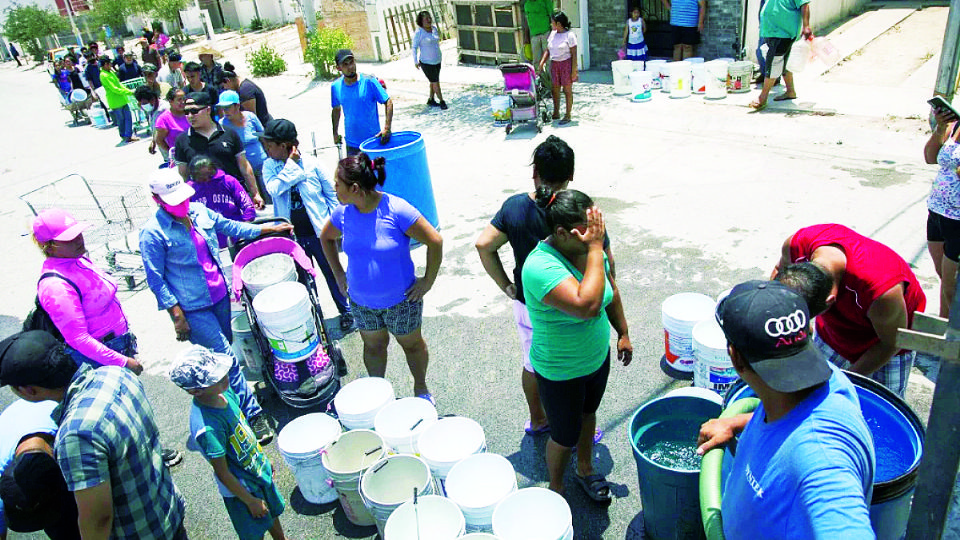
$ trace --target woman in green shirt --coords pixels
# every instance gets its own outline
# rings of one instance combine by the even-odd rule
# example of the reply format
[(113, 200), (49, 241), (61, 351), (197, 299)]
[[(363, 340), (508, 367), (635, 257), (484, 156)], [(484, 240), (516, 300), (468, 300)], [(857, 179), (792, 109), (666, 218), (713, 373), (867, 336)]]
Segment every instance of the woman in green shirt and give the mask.
[(576, 190), (553, 191), (542, 185), (537, 191), (537, 204), (543, 209), (551, 235), (537, 245), (524, 262), (522, 280), (533, 332), (530, 359), (536, 373), (539, 392), (551, 429), (551, 439), (547, 444), (546, 457), (551, 489), (563, 493), (563, 476), (574, 446), (578, 449), (576, 480), (596, 502), (610, 502), (609, 483), (595, 471), (592, 461), (596, 414), (605, 389), (610, 367), (610, 324), (618, 333), (618, 357), (626, 367), (632, 359), (632, 347), (619, 293), (603, 250), (605, 229), (602, 215), (588, 195)]

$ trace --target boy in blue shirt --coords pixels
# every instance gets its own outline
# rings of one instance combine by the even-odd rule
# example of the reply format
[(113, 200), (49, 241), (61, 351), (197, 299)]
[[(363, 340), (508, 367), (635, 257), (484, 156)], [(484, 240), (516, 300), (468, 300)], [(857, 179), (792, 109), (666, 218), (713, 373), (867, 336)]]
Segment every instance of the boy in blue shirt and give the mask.
[(235, 393), (230, 389), (228, 375), (233, 359), (228, 355), (217, 353), (196, 344), (182, 352), (175, 361), (170, 373), (171, 380), (194, 397), (190, 417), (190, 431), (204, 456), (213, 467), (217, 484), (234, 527), (241, 540), (259, 540), (268, 532), (274, 540), (286, 539), (279, 518), (286, 505), (273, 481), (271, 465), (242, 413)]
[[(374, 136), (379, 136), (381, 144), (386, 145), (390, 140), (393, 111), (393, 103), (377, 79), (357, 73), (357, 67), (352, 51), (345, 49), (337, 50), (335, 57), (336, 65), (342, 76), (331, 85), (331, 94), (333, 141), (338, 145), (346, 138), (347, 156), (359, 154), (361, 143)], [(385, 104), (385, 116), (384, 129), (380, 129), (377, 103)], [(339, 135), (341, 111), (344, 117), (345, 138)]]

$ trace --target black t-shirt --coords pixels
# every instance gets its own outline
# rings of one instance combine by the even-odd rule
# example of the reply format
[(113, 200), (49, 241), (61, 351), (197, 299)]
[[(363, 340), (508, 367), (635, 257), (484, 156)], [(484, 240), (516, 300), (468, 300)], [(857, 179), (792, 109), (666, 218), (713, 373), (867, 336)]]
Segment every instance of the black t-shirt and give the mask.
[(297, 186), (293, 186), (290, 190), (290, 221), (294, 227), (294, 234), (299, 238), (316, 237), (317, 234), (313, 226), (303, 202)]
[[(521, 277), (523, 264), (528, 256), (541, 240), (546, 239), (550, 233), (547, 227), (543, 210), (538, 207), (528, 193), (519, 193), (508, 198), (491, 221), (491, 225), (506, 235), (515, 257), (514, 282), (517, 290), (516, 297), (520, 302), (525, 303)], [(604, 239), (604, 249), (609, 248), (609, 236)]]
[(80, 78), (80, 73), (78, 69), (74, 69), (73, 71), (68, 72), (68, 76), (70, 80), (73, 89), (84, 89), (81, 77)]
[(250, 79), (245, 79), (239, 86), (238, 92), (241, 103), (253, 99), (255, 100), (255, 113), (262, 124), (266, 125), (267, 122), (272, 119), (268, 111), (266, 100), (262, 90), (254, 83)]
[(196, 155), (206, 155), (213, 159), (225, 173), (238, 179), (242, 184), (246, 185), (244, 178), (237, 163), (236, 156), (245, 150), (242, 142), (233, 130), (224, 130), (218, 125), (216, 131), (208, 138), (196, 132), (191, 128), (177, 137), (174, 148), (177, 163), (189, 164)]
[(91, 61), (86, 67), (84, 71), (84, 75), (86, 78), (92, 89), (96, 90), (97, 88), (101, 87), (100, 78), (100, 69), (96, 62), (97, 61)]

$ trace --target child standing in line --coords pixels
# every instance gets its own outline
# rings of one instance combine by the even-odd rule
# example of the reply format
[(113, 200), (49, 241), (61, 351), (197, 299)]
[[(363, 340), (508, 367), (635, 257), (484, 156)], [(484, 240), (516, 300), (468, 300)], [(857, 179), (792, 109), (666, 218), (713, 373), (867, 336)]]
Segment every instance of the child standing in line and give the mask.
[(631, 10), (631, 17), (627, 20), (623, 37), (623, 44), (626, 51), (626, 59), (636, 61), (646, 61), (648, 49), (645, 43), (644, 36), (646, 29), (644, 20), (641, 17), (641, 12), (640, 7), (635, 5)]
[(268, 531), (274, 540), (286, 540), (279, 518), (284, 509), (285, 504), (273, 481), (271, 465), (239, 407), (239, 401), (229, 386), (228, 373), (234, 359), (227, 355), (216, 353), (202, 346), (194, 345), (180, 353), (170, 371), (170, 379), (194, 398), (190, 416), (190, 431), (204, 456), (212, 465), (219, 490), (224, 499), (225, 506), (240, 540), (261, 540)]

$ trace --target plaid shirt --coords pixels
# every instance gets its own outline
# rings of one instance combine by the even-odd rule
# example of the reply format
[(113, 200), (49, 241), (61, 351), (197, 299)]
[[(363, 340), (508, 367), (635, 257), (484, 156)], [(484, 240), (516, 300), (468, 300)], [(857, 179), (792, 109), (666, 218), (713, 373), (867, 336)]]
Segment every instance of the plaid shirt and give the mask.
[(69, 490), (80, 491), (110, 481), (114, 506), (112, 538), (172, 539), (184, 519), (184, 501), (162, 461), (159, 435), (152, 408), (136, 375), (122, 367), (111, 366), (94, 369), (82, 365), (73, 377), (61, 405), (51, 414), (60, 426), (55, 443), (55, 452)]

